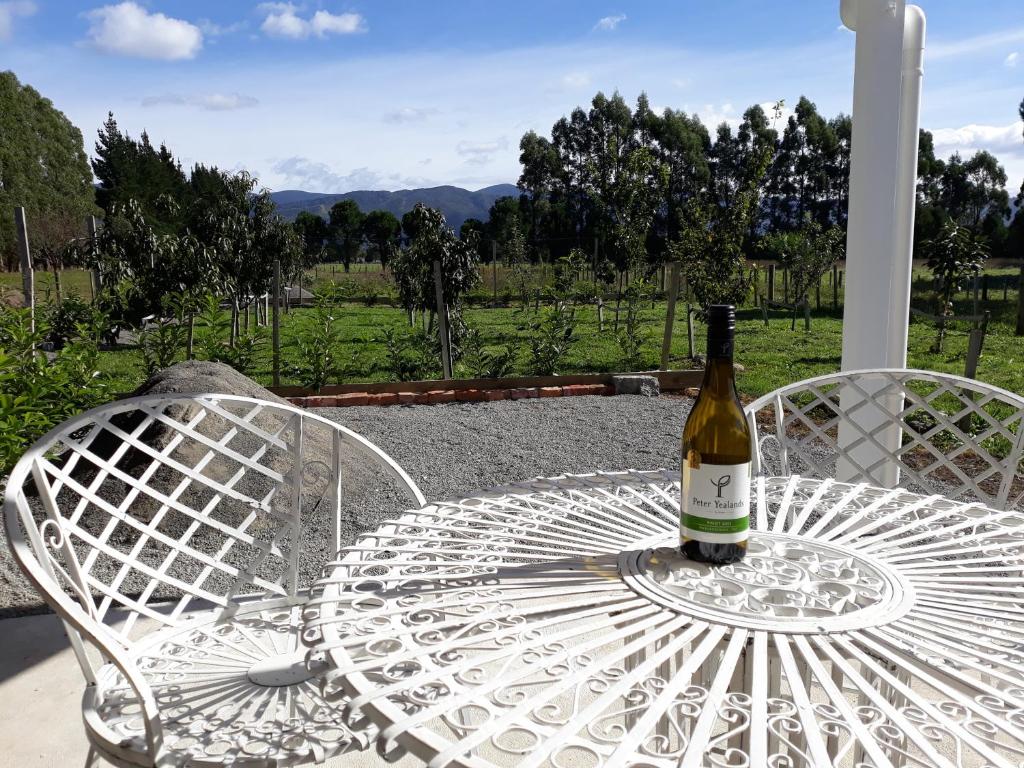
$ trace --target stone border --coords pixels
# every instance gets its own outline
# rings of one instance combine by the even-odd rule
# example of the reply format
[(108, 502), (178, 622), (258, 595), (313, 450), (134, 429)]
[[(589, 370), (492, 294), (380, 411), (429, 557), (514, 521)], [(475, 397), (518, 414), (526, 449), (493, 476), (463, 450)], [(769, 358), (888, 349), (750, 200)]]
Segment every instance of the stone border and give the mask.
[(420, 404), (436, 404), (456, 402), (482, 402), (586, 395), (611, 396), (617, 394), (612, 384), (571, 384), (562, 386), (526, 387), (503, 389), (460, 389), (434, 390), (423, 392), (374, 393), (366, 392), (357, 392), (333, 395), (294, 397), (287, 398), (291, 404), (301, 407), (339, 407), (372, 405), (381, 406)]

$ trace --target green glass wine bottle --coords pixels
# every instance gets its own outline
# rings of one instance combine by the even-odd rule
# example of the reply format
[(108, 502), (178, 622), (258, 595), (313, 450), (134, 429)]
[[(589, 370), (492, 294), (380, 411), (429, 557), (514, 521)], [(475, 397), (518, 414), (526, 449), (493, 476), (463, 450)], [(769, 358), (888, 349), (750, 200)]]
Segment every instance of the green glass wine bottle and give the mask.
[(748, 541), (751, 452), (750, 432), (736, 391), (733, 358), (735, 327), (735, 308), (730, 305), (712, 305), (708, 311), (708, 337), (705, 373), (699, 395), (690, 412), (683, 431), (680, 527), (680, 546), (682, 554), (689, 559), (710, 564), (726, 564), (736, 562), (745, 557)]

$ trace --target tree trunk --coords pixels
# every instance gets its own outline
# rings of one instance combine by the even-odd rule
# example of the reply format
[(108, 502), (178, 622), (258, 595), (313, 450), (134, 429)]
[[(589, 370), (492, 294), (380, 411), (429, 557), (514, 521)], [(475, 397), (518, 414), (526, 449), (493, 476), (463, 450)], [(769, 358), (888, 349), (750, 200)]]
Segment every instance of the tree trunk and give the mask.
[(616, 297), (615, 316), (614, 321), (613, 332), (617, 333), (619, 324), (619, 317), (623, 285), (623, 274), (620, 270), (619, 276), (618, 287)]
[(57, 264), (53, 263), (51, 266), (54, 282), (54, 287), (58, 305), (63, 302), (63, 292), (61, 270)]
[(189, 314), (186, 350), (186, 355), (188, 360), (194, 359), (194, 342), (195, 320), (195, 314)]

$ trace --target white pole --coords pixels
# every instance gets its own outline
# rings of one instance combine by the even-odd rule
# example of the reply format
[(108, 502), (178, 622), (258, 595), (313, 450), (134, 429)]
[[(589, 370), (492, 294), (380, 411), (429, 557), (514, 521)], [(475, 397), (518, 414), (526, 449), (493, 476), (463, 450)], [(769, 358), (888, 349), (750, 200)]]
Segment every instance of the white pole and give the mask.
[[(842, 356), (842, 370), (906, 367), (919, 116), (925, 17), (919, 7), (906, 5), (904, 0), (840, 0), (842, 22), (856, 33), (856, 48), (846, 278)], [(840, 459), (837, 463), (837, 479), (848, 480), (860, 477), (888, 487), (898, 483), (898, 463), (883, 462), (884, 452), (869, 443), (851, 423), (840, 423)], [(841, 393), (841, 411), (890, 451), (899, 448), (900, 429), (881, 429), (902, 407), (902, 397), (868, 402), (851, 391)]]

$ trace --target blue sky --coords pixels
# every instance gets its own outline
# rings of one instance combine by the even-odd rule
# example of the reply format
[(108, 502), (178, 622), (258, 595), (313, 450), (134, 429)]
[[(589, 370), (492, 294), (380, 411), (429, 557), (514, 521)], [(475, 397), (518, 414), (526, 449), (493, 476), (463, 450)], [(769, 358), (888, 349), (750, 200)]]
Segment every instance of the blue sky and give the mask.
[[(546, 0), (431, 2), (305, 0), (292, 3), (145, 0), (107, 3), (76, 0), (0, 0), (0, 65), (51, 98), (84, 132), (88, 150), (109, 109), (132, 135), (146, 129), (154, 141), (164, 141), (187, 164), (199, 161), (252, 172), (272, 189), (300, 188), (315, 191), (405, 187), (449, 183), (472, 188), (518, 179), (518, 138), (530, 128), (547, 135), (553, 122), (600, 91), (620, 91), (629, 102), (645, 90), (653, 106), (696, 111), (708, 125), (737, 120), (748, 105), (809, 96), (826, 116), (851, 110), (854, 35), (840, 27), (838, 0), (689, 0), (629, 2)], [(987, 148), (1003, 161), (1014, 193), (1024, 177), (1024, 146), (1016, 106), (1024, 96), (1024, 3), (1019, 0), (918, 0), (929, 18), (922, 124), (934, 133), (941, 154)]]

